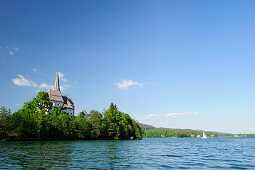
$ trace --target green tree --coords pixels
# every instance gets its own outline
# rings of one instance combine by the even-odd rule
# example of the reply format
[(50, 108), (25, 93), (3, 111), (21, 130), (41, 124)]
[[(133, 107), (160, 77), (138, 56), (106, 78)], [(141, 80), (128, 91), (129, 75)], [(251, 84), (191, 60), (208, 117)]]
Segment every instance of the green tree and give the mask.
[(131, 119), (129, 115), (119, 111), (117, 108), (117, 106), (112, 103), (111, 104), (108, 110), (105, 112), (103, 121), (102, 126), (105, 137), (105, 138), (110, 139), (116, 139), (114, 140), (123, 139), (138, 139), (142, 138), (142, 131), (139, 125), (132, 119)]
[(39, 92), (33, 99), (25, 103), (23, 107), (14, 113), (12, 115), (10, 110), (5, 107), (0, 107), (0, 139), (14, 140), (47, 139), (112, 139), (116, 140), (121, 139), (140, 139), (142, 136), (142, 132), (140, 126), (129, 115), (119, 111), (116, 105), (115, 106), (112, 102), (109, 108), (105, 111), (103, 116), (99, 111), (91, 110), (89, 119), (86, 119), (82, 113), (77, 116), (73, 116), (61, 113), (61, 108), (54, 108), (50, 114), (49, 111), (52, 107), (49, 97), (47, 92)]
[(78, 116), (75, 119), (76, 130), (76, 134), (78, 139), (92, 139), (91, 134), (91, 130), (92, 128), (90, 123), (89, 122), (84, 116), (82, 112), (80, 112)]
[(0, 108), (0, 139), (6, 139), (8, 135), (9, 129), (9, 124), (10, 120), (11, 110), (3, 106), (1, 107)]
[(92, 128), (91, 134), (93, 139), (99, 139), (101, 136), (101, 131), (102, 121), (102, 117), (101, 113), (95, 110), (91, 110), (93, 111), (90, 111), (90, 115), (89, 120), (90, 123)]
[(10, 109), (3, 106), (1, 106), (0, 109), (0, 118), (3, 118), (9, 116), (11, 114), (11, 110)]

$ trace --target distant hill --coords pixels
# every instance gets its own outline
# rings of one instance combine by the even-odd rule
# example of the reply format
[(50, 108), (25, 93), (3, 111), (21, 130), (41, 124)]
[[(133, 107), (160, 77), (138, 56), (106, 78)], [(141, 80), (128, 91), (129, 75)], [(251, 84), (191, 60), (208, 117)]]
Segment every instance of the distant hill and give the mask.
[(151, 125), (144, 124), (140, 123), (138, 123), (140, 126), (144, 131), (147, 130), (151, 130), (157, 128)]
[(202, 133), (205, 132), (208, 137), (213, 137), (230, 136), (234, 136), (234, 135), (229, 133), (225, 133), (210, 131), (197, 130), (189, 129), (183, 129), (165, 128), (157, 128), (151, 125), (144, 124), (140, 123), (138, 123), (143, 130), (144, 132), (143, 136), (146, 137), (195, 137), (198, 135), (202, 136)]
[[(234, 136), (234, 134), (221, 132), (211, 131), (204, 131), (206, 132), (219, 134), (217, 135), (221, 136)], [(199, 131), (203, 132), (203, 130), (196, 130)]]

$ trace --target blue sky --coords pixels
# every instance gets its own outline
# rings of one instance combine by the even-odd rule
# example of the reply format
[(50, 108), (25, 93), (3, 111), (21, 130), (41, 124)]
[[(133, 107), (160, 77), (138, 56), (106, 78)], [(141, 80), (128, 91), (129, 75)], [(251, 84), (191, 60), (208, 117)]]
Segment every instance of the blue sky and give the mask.
[(12, 1), (2, 0), (0, 6), (0, 105), (6, 106), (15, 111), (21, 107), (23, 103), (32, 99), (39, 90), (47, 91), (55, 81), (56, 71), (63, 73), (60, 83), (63, 87), (63, 93), (71, 95), (76, 107), (75, 112), (76, 116), (84, 107), (87, 111), (94, 109), (101, 111), (108, 108), (111, 102), (115, 103), (121, 111), (128, 113), (136, 120), (159, 127), (180, 128), (187, 128), (237, 133), (255, 133), (255, 20), (254, 1), (226, 0), (212, 1), (196, 0), (156, 1), (152, 0), (110, 1), (99, 0), (95, 1), (29, 1), (17, 0)]

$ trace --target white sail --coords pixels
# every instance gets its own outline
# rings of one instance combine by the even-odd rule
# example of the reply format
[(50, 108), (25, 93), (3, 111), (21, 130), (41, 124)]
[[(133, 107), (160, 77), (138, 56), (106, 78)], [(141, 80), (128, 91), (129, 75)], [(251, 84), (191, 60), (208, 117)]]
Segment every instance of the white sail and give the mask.
[(203, 134), (202, 138), (207, 138), (206, 134), (205, 133), (204, 131)]

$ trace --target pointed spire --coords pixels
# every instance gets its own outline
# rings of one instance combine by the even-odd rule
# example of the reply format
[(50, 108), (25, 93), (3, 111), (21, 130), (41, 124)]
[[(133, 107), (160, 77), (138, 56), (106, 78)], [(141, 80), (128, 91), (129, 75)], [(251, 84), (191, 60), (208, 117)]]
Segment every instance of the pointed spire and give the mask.
[(59, 80), (59, 76), (57, 71), (56, 76), (55, 84), (53, 90), (55, 90), (60, 91)]

